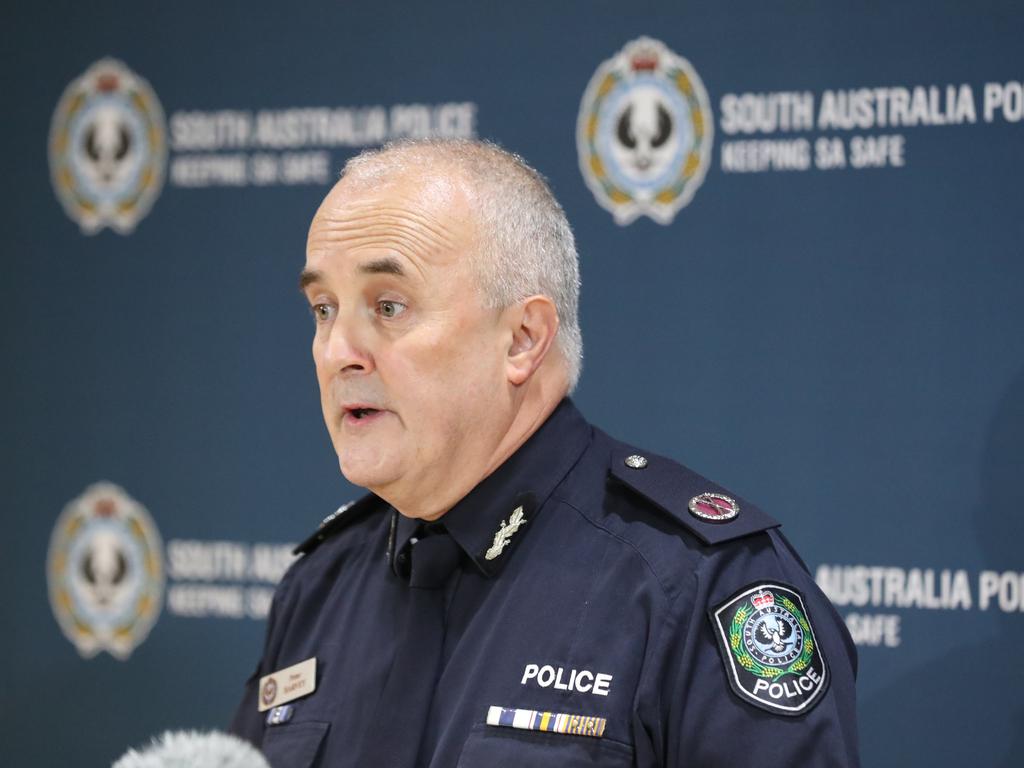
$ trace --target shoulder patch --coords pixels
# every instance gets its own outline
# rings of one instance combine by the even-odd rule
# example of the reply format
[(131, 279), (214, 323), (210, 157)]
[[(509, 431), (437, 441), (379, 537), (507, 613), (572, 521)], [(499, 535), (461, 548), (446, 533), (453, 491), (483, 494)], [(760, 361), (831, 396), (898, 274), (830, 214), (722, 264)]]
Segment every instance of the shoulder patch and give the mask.
[(610, 474), (622, 483), (649, 500), (692, 532), (705, 544), (713, 545), (779, 526), (778, 522), (764, 512), (727, 490), (670, 459), (619, 444), (614, 444), (611, 457)]
[(356, 520), (375, 510), (383, 508), (387, 506), (385, 502), (373, 494), (368, 494), (356, 500), (348, 502), (322, 520), (317, 530), (293, 549), (293, 554), (307, 554), (315, 549), (322, 542)]
[(826, 661), (817, 643), (802, 596), (794, 587), (776, 582), (759, 582), (748, 585), (723, 603), (708, 612), (732, 691), (741, 699), (757, 707), (776, 714), (796, 716), (807, 712), (820, 701), (830, 682)]

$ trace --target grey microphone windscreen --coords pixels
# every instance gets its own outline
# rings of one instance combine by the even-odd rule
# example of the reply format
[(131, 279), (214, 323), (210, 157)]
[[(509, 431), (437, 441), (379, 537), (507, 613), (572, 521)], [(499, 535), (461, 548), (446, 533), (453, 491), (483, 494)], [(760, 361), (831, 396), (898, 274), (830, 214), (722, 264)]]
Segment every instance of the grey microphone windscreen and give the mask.
[(169, 731), (154, 739), (153, 743), (139, 751), (131, 749), (115, 762), (111, 768), (270, 768), (265, 758), (248, 742), (222, 732)]

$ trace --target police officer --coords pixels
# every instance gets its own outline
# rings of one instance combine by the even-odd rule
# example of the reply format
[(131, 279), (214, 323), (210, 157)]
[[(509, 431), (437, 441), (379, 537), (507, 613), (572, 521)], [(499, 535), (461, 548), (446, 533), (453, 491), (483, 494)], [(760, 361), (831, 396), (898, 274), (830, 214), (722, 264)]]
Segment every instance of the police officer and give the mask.
[(574, 241), (564, 214), (540, 176), (519, 158), (486, 143), (429, 141), (398, 144), (354, 158), (313, 218), (301, 285), (315, 319), (313, 351), (325, 421), (345, 478), (372, 493), (332, 515), (298, 549), (302, 554), (283, 579), (273, 601), (265, 650), (233, 722), (233, 730), (259, 746), (275, 768), (282, 766), (607, 766), (858, 765), (854, 692), (855, 654), (846, 629), (772, 519), (745, 500), (670, 460), (621, 443), (588, 424), (568, 398), (579, 376), (582, 353), (577, 314), (579, 277)]

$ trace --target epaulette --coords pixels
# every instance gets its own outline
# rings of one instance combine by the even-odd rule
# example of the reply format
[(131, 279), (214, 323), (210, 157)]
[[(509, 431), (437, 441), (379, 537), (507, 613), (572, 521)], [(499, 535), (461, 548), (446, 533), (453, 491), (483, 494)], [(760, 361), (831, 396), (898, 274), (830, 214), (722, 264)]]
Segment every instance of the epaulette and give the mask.
[(293, 554), (308, 554), (328, 538), (336, 534), (344, 528), (357, 520), (374, 511), (385, 508), (388, 504), (374, 494), (370, 493), (356, 500), (348, 502), (324, 518), (315, 532), (294, 548)]
[(657, 508), (666, 513), (709, 546), (732, 540), (779, 526), (779, 522), (742, 498), (670, 459), (612, 441), (613, 446), (609, 471), (613, 477), (654, 504)]

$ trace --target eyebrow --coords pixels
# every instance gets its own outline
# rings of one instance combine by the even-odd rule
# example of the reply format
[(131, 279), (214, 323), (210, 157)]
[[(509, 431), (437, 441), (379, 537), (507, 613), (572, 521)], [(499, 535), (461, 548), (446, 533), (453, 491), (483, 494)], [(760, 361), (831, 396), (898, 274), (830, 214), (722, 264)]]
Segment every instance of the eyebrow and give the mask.
[(298, 284), (300, 292), (304, 292), (307, 286), (311, 284), (322, 280), (322, 273), (315, 270), (304, 269), (300, 274)]
[[(393, 257), (385, 257), (365, 263), (359, 266), (358, 271), (363, 274), (388, 274), (405, 277), (406, 273), (399, 260)], [(304, 292), (308, 285), (322, 281), (323, 273), (316, 270), (303, 269), (299, 277), (299, 290)]]
[(393, 257), (385, 257), (360, 265), (358, 272), (365, 274), (390, 274), (400, 276), (405, 276), (405, 272), (399, 260)]

